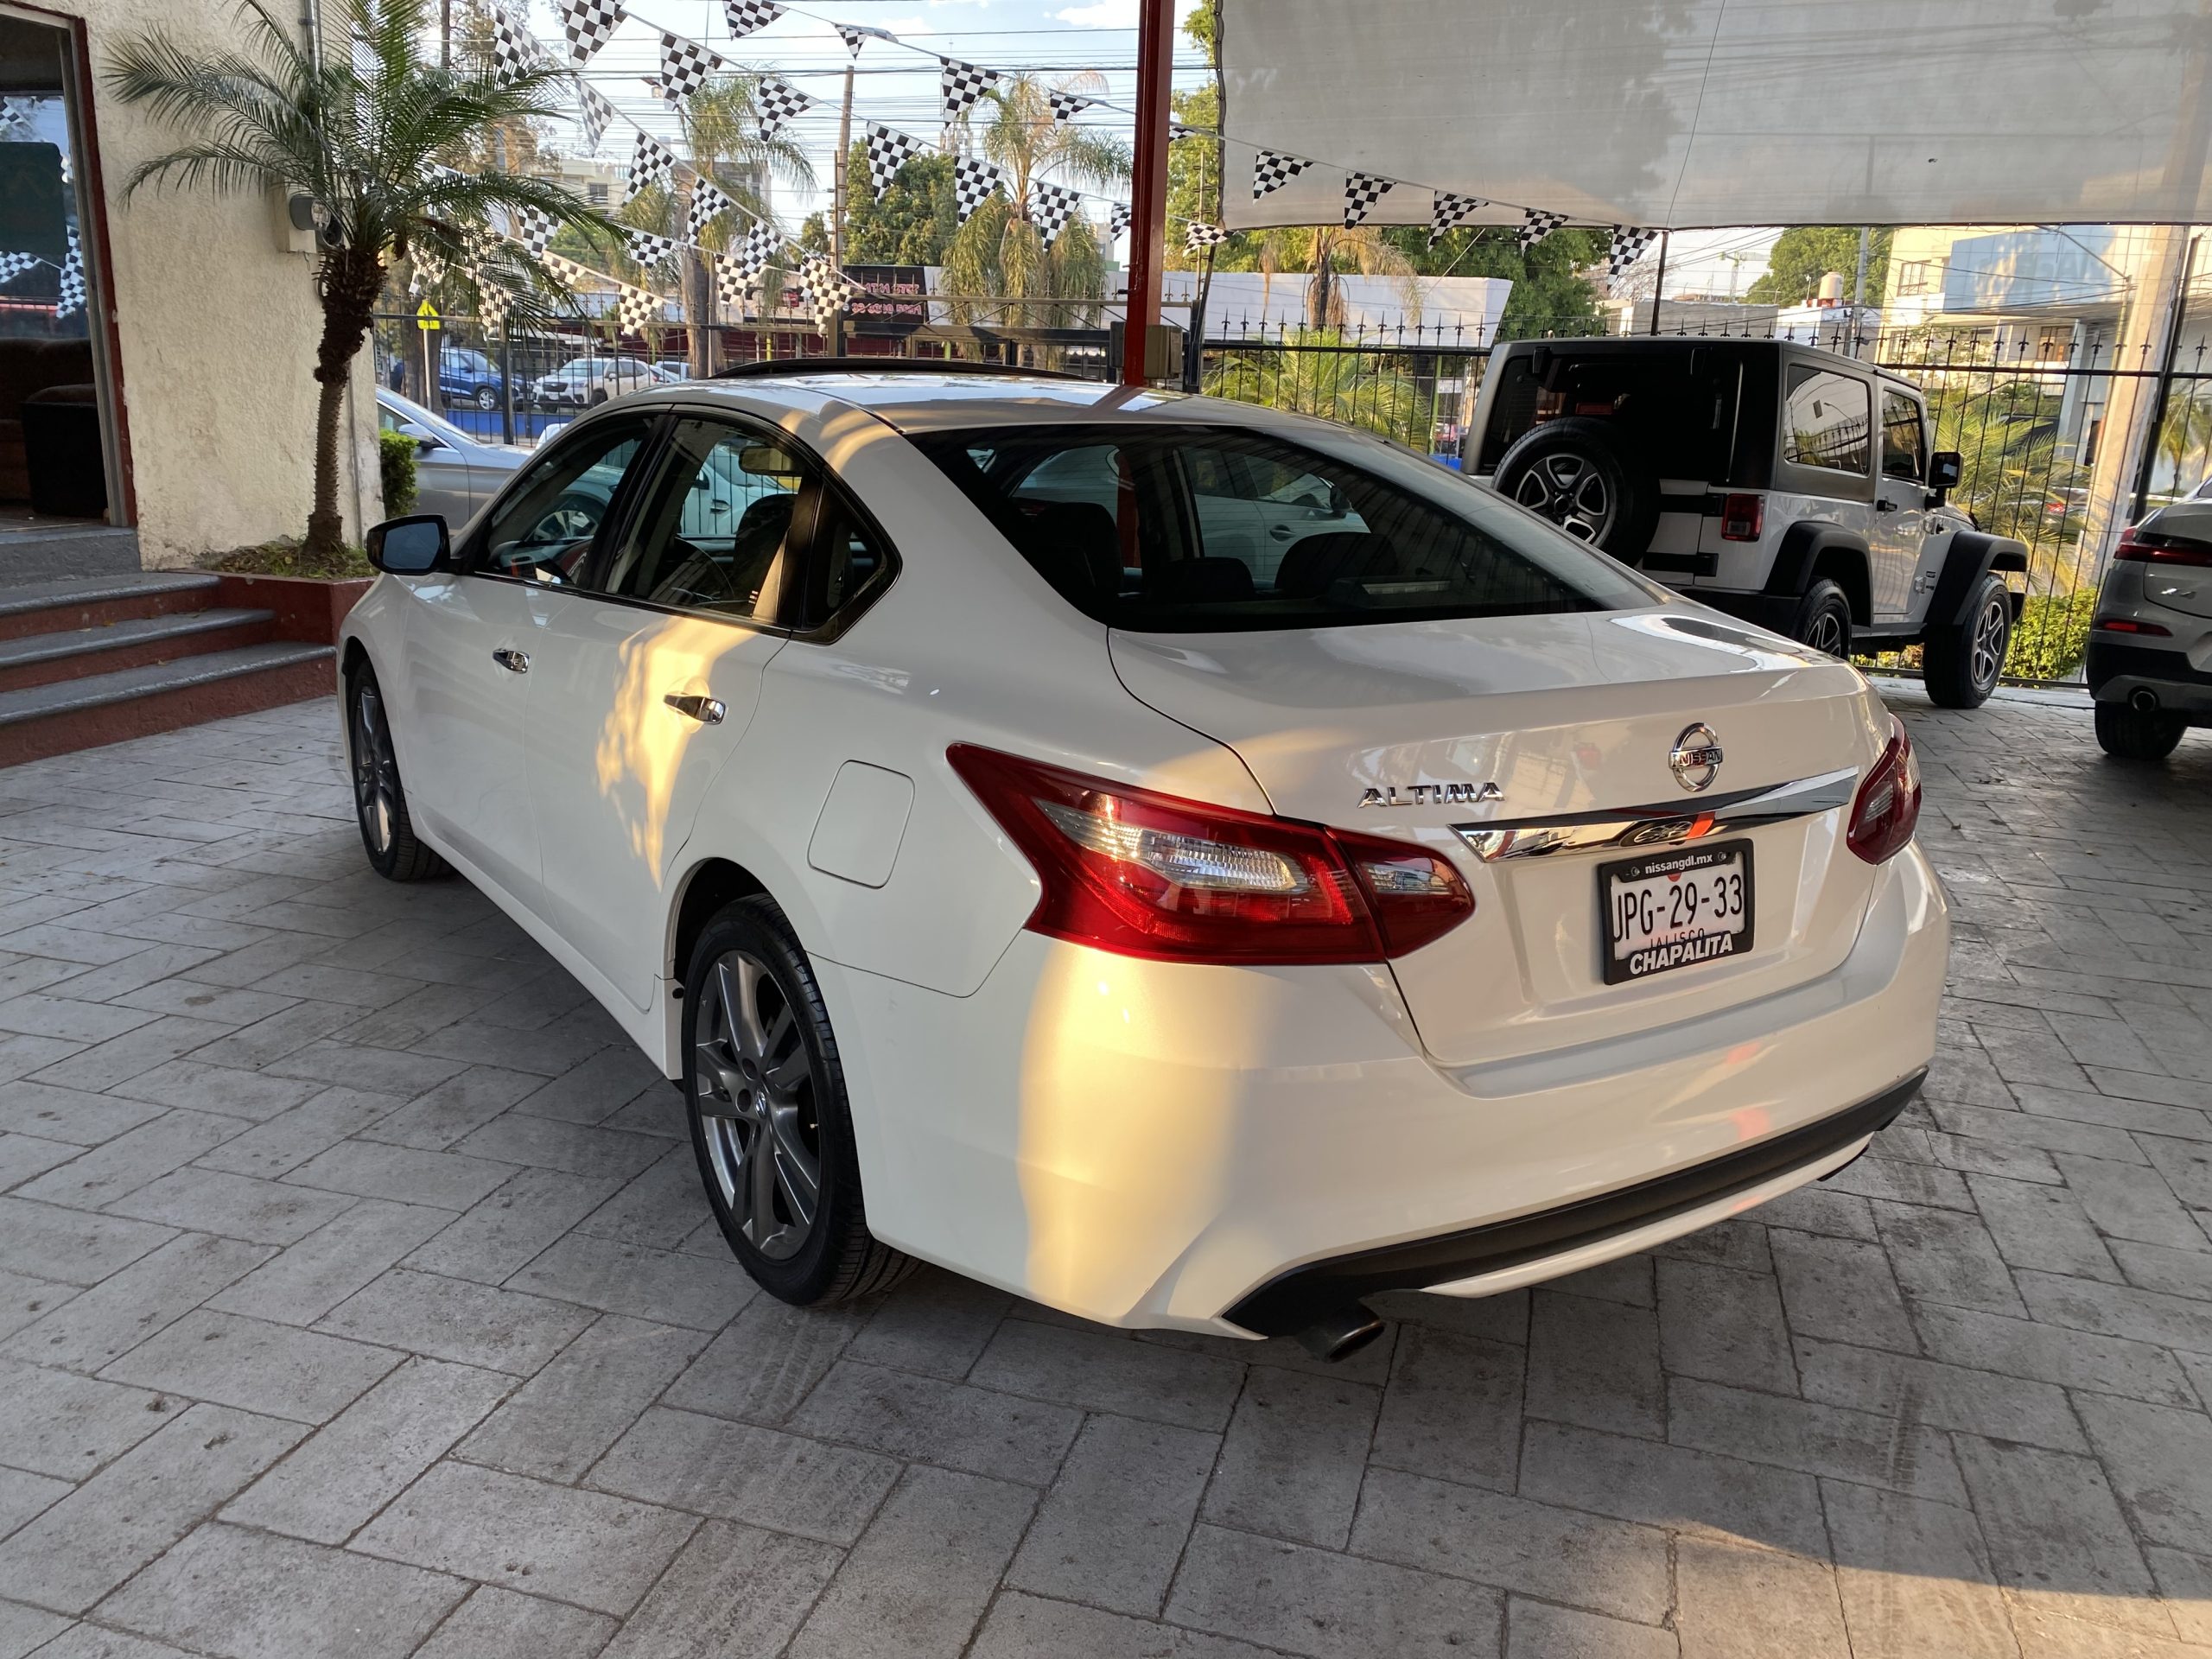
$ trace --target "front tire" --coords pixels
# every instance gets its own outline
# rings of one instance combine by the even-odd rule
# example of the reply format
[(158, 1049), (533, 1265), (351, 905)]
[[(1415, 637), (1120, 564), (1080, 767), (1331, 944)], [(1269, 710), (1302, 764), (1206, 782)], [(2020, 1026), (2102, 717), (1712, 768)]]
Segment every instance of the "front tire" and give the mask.
[(1987, 573), (1975, 590), (1963, 622), (1929, 631), (1923, 644), (1923, 679), (1931, 700), (1941, 707), (1964, 709), (1977, 709), (1987, 701), (1999, 682), (2009, 648), (2012, 626), (2012, 597), (2001, 574)]
[(1853, 623), (1848, 599), (1838, 583), (1824, 579), (1815, 582), (1801, 600), (1790, 628), (1791, 638), (1838, 659), (1849, 658)]
[(2107, 753), (2119, 759), (2143, 762), (2162, 761), (2178, 746), (2189, 722), (2182, 716), (2158, 710), (2139, 710), (2125, 703), (2100, 702), (2094, 705), (2094, 729), (2097, 741)]
[(694, 1146), (711, 1207), (733, 1252), (751, 1277), (772, 1295), (795, 1306), (841, 1301), (889, 1288), (912, 1270), (913, 1261), (876, 1240), (868, 1229), (848, 1099), (837, 1046), (810, 962), (779, 906), (763, 894), (735, 901), (721, 911), (704, 929), (686, 969), (683, 1006), (684, 1090)]
[(347, 719), (358, 823), (370, 866), (387, 880), (409, 883), (443, 874), (450, 868), (438, 855), (418, 839), (413, 830), (391, 736), (388, 717), (374, 670), (364, 659), (347, 678)]
[(488, 384), (479, 387), (474, 398), (477, 410), (488, 412), (498, 408), (499, 396), (495, 388)]

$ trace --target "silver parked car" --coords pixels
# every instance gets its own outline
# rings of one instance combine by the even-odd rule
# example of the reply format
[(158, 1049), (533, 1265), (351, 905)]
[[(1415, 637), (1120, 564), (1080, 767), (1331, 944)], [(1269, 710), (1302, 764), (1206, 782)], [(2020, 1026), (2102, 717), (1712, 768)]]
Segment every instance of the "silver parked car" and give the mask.
[(2128, 760), (2156, 760), (2171, 753), (2190, 726), (2212, 727), (2212, 501), (2190, 498), (2164, 506), (2124, 532), (2101, 591), (2088, 639), (2086, 674), (2095, 703), (2095, 731), (2107, 753)]
[(531, 452), (523, 448), (490, 442), (475, 437), (432, 411), (385, 388), (378, 391), (379, 429), (400, 431), (417, 441), (417, 498), (415, 512), (440, 514), (456, 526), (464, 523), (501, 487)]

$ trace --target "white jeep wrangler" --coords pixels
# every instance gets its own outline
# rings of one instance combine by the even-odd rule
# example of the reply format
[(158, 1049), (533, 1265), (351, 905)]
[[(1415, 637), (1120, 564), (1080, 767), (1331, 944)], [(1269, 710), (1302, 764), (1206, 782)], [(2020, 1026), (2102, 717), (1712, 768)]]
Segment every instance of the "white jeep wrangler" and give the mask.
[(1625, 563), (1719, 609), (1841, 657), (1919, 644), (1929, 694), (1945, 707), (1977, 708), (1996, 686), (2022, 600), (2005, 576), (2028, 569), (2024, 543), (1981, 532), (1945, 496), (1960, 480), (1960, 456), (1931, 451), (1924, 396), (1910, 383), (1833, 353), (1771, 340), (1661, 337), (1535, 340), (1498, 346), (1490, 362), (1463, 461), (1465, 472)]

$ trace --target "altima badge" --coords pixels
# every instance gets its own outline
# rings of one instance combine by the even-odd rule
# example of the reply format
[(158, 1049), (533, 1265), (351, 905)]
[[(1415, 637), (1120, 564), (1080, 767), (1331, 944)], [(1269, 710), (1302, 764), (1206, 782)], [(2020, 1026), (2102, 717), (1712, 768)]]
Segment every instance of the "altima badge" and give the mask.
[(1479, 784), (1417, 784), (1379, 789), (1372, 787), (1366, 789), (1359, 804), (1360, 808), (1479, 804), (1503, 800), (1503, 792), (1493, 780)]
[(1713, 783), (1724, 758), (1716, 734), (1708, 726), (1699, 722), (1684, 729), (1676, 740), (1669, 757), (1669, 766), (1682, 788), (1692, 792), (1702, 791)]

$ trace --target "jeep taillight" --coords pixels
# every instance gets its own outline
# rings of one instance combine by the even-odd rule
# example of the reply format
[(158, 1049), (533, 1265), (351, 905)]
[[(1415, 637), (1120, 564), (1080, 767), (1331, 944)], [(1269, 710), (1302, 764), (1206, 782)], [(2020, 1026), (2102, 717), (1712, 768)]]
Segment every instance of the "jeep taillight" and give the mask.
[(1032, 931), (1125, 955), (1166, 960), (1247, 965), (1370, 963), (1406, 955), (1438, 938), (1473, 912), (1476, 902), (1465, 880), (1448, 861), (1415, 845), (1197, 803), (963, 743), (949, 748), (948, 760), (1037, 872), (1043, 892), (1026, 925)]
[(1763, 533), (1764, 497), (1755, 493), (1734, 493), (1724, 496), (1721, 512), (1721, 536), (1724, 540), (1740, 542), (1757, 542)]
[(1880, 757), (1861, 782), (1854, 798), (1847, 831), (1847, 843), (1852, 852), (1872, 865), (1889, 861), (1911, 842), (1921, 805), (1922, 788), (1916, 759), (1903, 722), (1892, 715), (1890, 738)]

